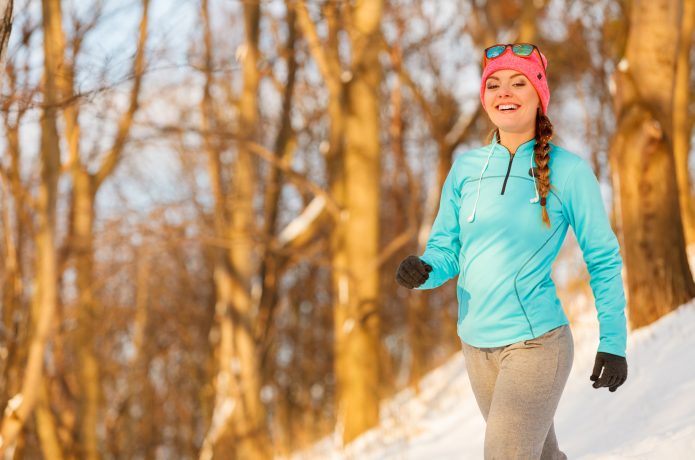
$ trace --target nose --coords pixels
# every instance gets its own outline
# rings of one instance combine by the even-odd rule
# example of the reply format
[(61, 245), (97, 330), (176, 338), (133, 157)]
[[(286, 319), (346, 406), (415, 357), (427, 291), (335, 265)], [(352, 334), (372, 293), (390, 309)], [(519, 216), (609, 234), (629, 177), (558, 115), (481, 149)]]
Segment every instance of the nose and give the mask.
[(505, 84), (502, 84), (498, 92), (498, 96), (503, 97), (507, 97), (511, 96), (512, 92), (510, 86)]

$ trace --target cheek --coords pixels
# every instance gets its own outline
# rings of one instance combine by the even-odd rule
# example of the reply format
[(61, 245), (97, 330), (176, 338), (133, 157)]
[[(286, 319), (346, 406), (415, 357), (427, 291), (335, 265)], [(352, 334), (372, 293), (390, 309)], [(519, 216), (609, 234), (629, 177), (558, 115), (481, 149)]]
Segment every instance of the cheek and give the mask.
[(494, 100), (494, 95), (487, 91), (484, 95), (483, 101), (484, 105), (483, 109), (487, 112), (491, 111), (492, 109), (491, 105)]
[(534, 107), (540, 104), (540, 100), (534, 88), (530, 85), (529, 91), (525, 94), (525, 98), (528, 102), (528, 105), (533, 105)]
[(492, 101), (495, 97), (495, 90), (494, 88), (492, 89), (485, 89), (484, 93), (483, 94), (483, 100), (485, 104), (485, 106), (488, 106), (491, 100)]

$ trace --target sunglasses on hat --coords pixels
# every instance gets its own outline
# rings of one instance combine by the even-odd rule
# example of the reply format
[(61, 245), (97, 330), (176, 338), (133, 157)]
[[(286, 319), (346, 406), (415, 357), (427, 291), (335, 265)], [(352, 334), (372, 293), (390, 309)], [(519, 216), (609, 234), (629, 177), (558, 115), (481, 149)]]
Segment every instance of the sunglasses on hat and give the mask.
[(503, 55), (508, 47), (511, 48), (513, 54), (522, 57), (529, 57), (535, 51), (537, 52), (543, 67), (543, 71), (545, 72), (545, 62), (537, 46), (529, 43), (519, 43), (515, 44), (497, 44), (487, 48), (484, 50), (483, 63), (483, 69), (489, 61)]

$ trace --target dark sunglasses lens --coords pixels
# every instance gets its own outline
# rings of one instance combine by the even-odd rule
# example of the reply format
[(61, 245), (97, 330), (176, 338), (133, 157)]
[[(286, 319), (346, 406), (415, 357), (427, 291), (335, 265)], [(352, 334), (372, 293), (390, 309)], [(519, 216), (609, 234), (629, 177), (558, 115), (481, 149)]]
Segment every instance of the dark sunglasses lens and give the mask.
[(512, 48), (513, 53), (519, 56), (530, 56), (534, 49), (533, 45), (527, 44), (515, 44)]
[(506, 48), (504, 45), (498, 45), (488, 48), (485, 52), (486, 56), (488, 59), (492, 59), (497, 57), (504, 53), (504, 52)]

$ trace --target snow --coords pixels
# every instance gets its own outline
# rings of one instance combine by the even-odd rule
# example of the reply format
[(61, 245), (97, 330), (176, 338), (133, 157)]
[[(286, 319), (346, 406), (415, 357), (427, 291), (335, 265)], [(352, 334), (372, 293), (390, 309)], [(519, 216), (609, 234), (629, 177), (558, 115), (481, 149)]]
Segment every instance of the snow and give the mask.
[(309, 228), (314, 221), (319, 218), (326, 207), (326, 202), (325, 197), (318, 195), (312, 200), (302, 213), (287, 225), (280, 233), (278, 237), (278, 242), (282, 245), (286, 245), (298, 237)]
[[(555, 426), (560, 446), (570, 459), (594, 460), (641, 459), (695, 459), (695, 363), (693, 359), (695, 347), (695, 300), (680, 307), (649, 326), (630, 332), (627, 345), (628, 377), (627, 382), (612, 394), (605, 388), (593, 389), (589, 380), (598, 343), (598, 323), (594, 311), (576, 319), (571, 325), (575, 346), (574, 364), (555, 416)], [(368, 432), (345, 448), (338, 447), (338, 437), (324, 439), (306, 451), (295, 454), (292, 460), (329, 459), (390, 459), (394, 460), (483, 459), (484, 422), (471, 391), (463, 356), (461, 351), (442, 366), (429, 373), (422, 381), (419, 396), (409, 389), (382, 403), (380, 426)]]

